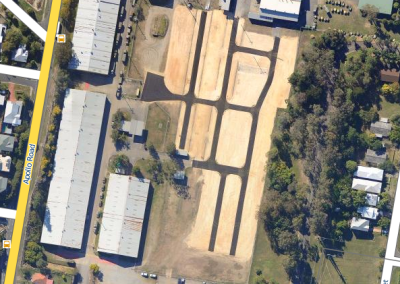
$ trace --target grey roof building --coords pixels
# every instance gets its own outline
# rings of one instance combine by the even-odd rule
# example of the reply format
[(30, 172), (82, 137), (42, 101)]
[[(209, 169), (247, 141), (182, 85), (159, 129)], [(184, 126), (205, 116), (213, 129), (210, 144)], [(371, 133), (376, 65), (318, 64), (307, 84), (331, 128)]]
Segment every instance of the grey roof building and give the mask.
[(114, 254), (137, 258), (138, 257), (144, 219), (149, 189), (150, 181), (145, 179), (139, 179), (135, 177), (114, 174), (110, 174), (107, 193), (100, 232), (98, 247), (99, 252)]
[(358, 218), (354, 217), (352, 219), (350, 228), (353, 230), (363, 231), (364, 232), (368, 232), (370, 227), (370, 221), (362, 218)]
[(177, 171), (177, 172), (173, 174), (173, 178), (177, 180), (184, 180), (185, 178), (185, 171)]
[(72, 42), (73, 48), (73, 55), (69, 65), (70, 69), (78, 70), (107, 75), (109, 72), (110, 62), (119, 10), (121, 0), (80, 0), (78, 5), (75, 25)]
[(122, 127), (121, 131), (129, 133), (129, 135), (138, 136), (142, 136), (143, 134), (144, 127), (144, 123), (145, 122), (132, 119), (131, 121), (127, 121), (123, 120), (122, 123)]
[(386, 151), (379, 151), (379, 152), (368, 149), (366, 155), (365, 160), (369, 163), (375, 165), (379, 165), (385, 162), (387, 158), (387, 154)]
[(4, 177), (0, 177), (0, 193), (4, 192), (7, 189), (8, 179)]
[(372, 123), (370, 129), (377, 137), (388, 137), (390, 133), (392, 126), (390, 123), (382, 122), (383, 121), (379, 121)]
[(42, 243), (62, 246), (79, 249), (81, 248), (88, 205), (101, 130), (106, 99), (104, 94), (95, 93), (79, 90), (67, 89), (64, 101), (64, 105), (57, 144), (57, 151), (55, 155), (55, 166), (53, 176), (50, 185), (41, 239)]
[(5, 152), (12, 152), (14, 148), (15, 138), (14, 136), (4, 135), (5, 134), (0, 134), (0, 151)]
[(380, 198), (378, 198), (380, 197), (376, 194), (367, 193), (366, 198), (365, 196), (366, 202), (369, 206), (377, 206), (378, 203)]

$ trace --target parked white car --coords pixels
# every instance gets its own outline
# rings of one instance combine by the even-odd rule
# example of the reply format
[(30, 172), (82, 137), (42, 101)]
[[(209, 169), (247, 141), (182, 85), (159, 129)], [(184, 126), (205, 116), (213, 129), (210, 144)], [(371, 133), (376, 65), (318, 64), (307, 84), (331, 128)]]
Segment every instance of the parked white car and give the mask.
[(148, 278), (148, 273), (146, 272), (142, 272), (141, 275), (143, 277)]

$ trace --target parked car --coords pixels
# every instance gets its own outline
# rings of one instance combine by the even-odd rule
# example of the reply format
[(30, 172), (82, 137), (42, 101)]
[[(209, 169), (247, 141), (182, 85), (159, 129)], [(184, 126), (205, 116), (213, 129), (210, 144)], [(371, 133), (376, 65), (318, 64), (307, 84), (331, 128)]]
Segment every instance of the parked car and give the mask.
[(132, 12), (129, 17), (129, 20), (132, 21), (134, 17), (134, 13)]
[(123, 81), (123, 77), (120, 77), (119, 80), (119, 85), (122, 85)]
[(99, 207), (103, 207), (103, 202), (102, 199), (99, 203)]
[(148, 273), (146, 272), (142, 272), (141, 275), (143, 277), (148, 278)]
[(127, 54), (128, 54), (127, 50), (125, 50), (122, 58), (122, 62), (125, 63), (127, 59)]
[(122, 88), (121, 86), (118, 86), (116, 93), (116, 98), (119, 99), (121, 98)]
[(184, 284), (185, 283), (185, 279), (183, 278), (179, 278), (178, 280), (178, 284)]
[(102, 212), (100, 210), (97, 214), (97, 218), (98, 218), (102, 217)]
[(104, 199), (104, 193), (101, 193), (100, 195), (100, 199)]
[(121, 6), (120, 13), (120, 14), (121, 19), (124, 15), (124, 11), (125, 12), (124, 6)]
[(150, 274), (150, 278), (157, 279), (157, 275), (155, 274)]
[(118, 25), (118, 30), (121, 31), (122, 31), (123, 25), (123, 24), (121, 21)]
[(116, 49), (113, 54), (113, 58), (114, 60), (118, 58), (118, 52)]
[(106, 188), (104, 184), (102, 187), (102, 191), (105, 191)]
[(118, 34), (117, 34), (115, 42), (115, 45), (118, 46), (120, 41), (120, 37), (122, 37)]

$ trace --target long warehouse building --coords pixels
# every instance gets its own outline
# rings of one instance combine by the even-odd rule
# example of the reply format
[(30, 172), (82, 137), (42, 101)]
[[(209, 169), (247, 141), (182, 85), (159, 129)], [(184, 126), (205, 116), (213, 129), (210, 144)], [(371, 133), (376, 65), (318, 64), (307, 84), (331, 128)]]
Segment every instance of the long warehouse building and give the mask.
[(109, 178), (107, 193), (100, 232), (98, 247), (99, 252), (114, 254), (136, 258), (138, 257), (144, 219), (150, 183), (149, 180), (123, 175), (111, 174)]
[(120, 4), (121, 0), (79, 0), (75, 25), (72, 43), (72, 58), (69, 64), (69, 69), (84, 71), (101, 74), (108, 75), (109, 73), (112, 52)]
[(105, 94), (94, 93), (80, 90), (68, 89), (65, 96), (57, 146), (57, 151), (55, 155), (55, 166), (52, 180), (50, 185), (41, 239), (42, 243), (62, 246), (79, 249), (81, 248), (89, 199), (103, 119), (106, 99)]

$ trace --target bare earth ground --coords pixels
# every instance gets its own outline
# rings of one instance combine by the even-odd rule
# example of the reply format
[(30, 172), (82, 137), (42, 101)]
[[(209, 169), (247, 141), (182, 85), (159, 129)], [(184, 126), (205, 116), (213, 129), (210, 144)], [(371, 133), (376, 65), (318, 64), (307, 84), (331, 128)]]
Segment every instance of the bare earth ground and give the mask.
[(240, 191), (241, 183), (241, 178), (236, 175), (228, 175), (226, 181), (223, 197), (223, 203), (222, 201), (220, 220), (223, 221), (219, 224), (214, 251), (222, 254), (229, 255), (233, 234), (235, 220)]
[(189, 247), (205, 251), (209, 251), (208, 250), (210, 239), (215, 208), (218, 191), (220, 180), (220, 174), (217, 172), (207, 170), (203, 170), (202, 173), (203, 174), (196, 182), (201, 185), (201, 197), (199, 207), (194, 225), (186, 241), (186, 242)]
[(267, 160), (266, 154), (269, 150), (271, 143), (271, 134), (273, 129), (276, 112), (278, 108), (286, 108), (286, 104), (285, 100), (289, 97), (290, 85), (287, 80), (294, 70), (298, 41), (298, 36), (294, 37), (282, 36), (275, 70), (274, 79), (261, 109), (259, 118), (258, 131), (256, 135), (254, 149), (249, 175), (249, 182), (247, 188), (243, 211), (236, 256), (240, 258), (250, 259), (252, 254), (256, 234), (258, 217), (257, 217), (264, 186), (264, 181), (265, 173), (263, 170)]
[(244, 17), (239, 20), (238, 30), (235, 41), (237, 45), (264, 51), (271, 51), (273, 48), (274, 40), (274, 36), (272, 36), (272, 30), (267, 28), (262, 30), (252, 31), (251, 26), (246, 24)]
[[(139, 72), (141, 74), (140, 78), (149, 71), (155, 73), (160, 73), (164, 71), (166, 62), (166, 57), (168, 50), (168, 44), (171, 33), (171, 26), (173, 10), (167, 8), (156, 6), (151, 6), (146, 19), (144, 31), (145, 39), (138, 30), (134, 48), (134, 53), (131, 62), (129, 77), (132, 78), (136, 78), (135, 74)], [(166, 15), (169, 20), (169, 27), (166, 36), (163, 38), (156, 38), (151, 35), (151, 29), (154, 18), (161, 15)], [(124, 52), (121, 48), (119, 52)]]
[(227, 93), (227, 101), (232, 104), (252, 107), (255, 106), (262, 90), (268, 78), (268, 73), (270, 66), (270, 62), (269, 58), (254, 55), (246, 53), (239, 53), (241, 52), (233, 54), (232, 64)]
[[(186, 200), (178, 197), (172, 188), (168, 187), (161, 188), (156, 192), (154, 197), (146, 241), (144, 260), (142, 270), (155, 272), (157, 274), (177, 277), (183, 276), (204, 281), (216, 281), (222, 279), (231, 283), (239, 281), (241, 283), (245, 282), (247, 277), (248, 264), (244, 264), (231, 257), (192, 248), (189, 248), (187, 244), (194, 232), (191, 225), (197, 222), (196, 217), (203, 214), (200, 210), (212, 210), (215, 205), (217, 192), (213, 192), (218, 187), (219, 179), (219, 173), (194, 169), (189, 176), (189, 183), (191, 186), (189, 190), (191, 198)], [(208, 243), (209, 239), (204, 235), (208, 241), (202, 244), (196, 240), (191, 244), (203, 246)], [(206, 203), (203, 209), (199, 209), (199, 203)], [(204, 224), (212, 224), (209, 222), (204, 222)], [(195, 231), (199, 234), (203, 231)], [(206, 214), (212, 217), (213, 214)], [(202, 227), (206, 230), (212, 230)]]
[[(173, 93), (182, 95), (186, 92), (189, 85), (193, 61), (196, 39), (197, 41), (198, 24), (201, 13), (197, 13), (197, 10), (190, 10), (179, 4), (174, 10), (169, 48), (165, 71), (165, 83), (168, 89)], [(197, 22), (196, 22), (193, 15), (197, 16)]]
[(199, 63), (199, 70), (196, 83), (195, 94), (197, 97), (210, 100), (217, 100), (221, 94), (223, 79), (223, 75), (224, 75), (230, 36), (232, 28), (233, 21), (227, 19), (222, 10), (217, 11), (208, 12), (206, 23), (203, 43)]
[(224, 112), (222, 120), (221, 128), (216, 155), (216, 162), (219, 164), (237, 167), (243, 167), (245, 163), (249, 141), (250, 130), (252, 121), (251, 113), (232, 110), (229, 109)]
[[(192, 110), (188, 128), (188, 131), (185, 149), (188, 151), (191, 157), (195, 157), (199, 160), (207, 160), (210, 155), (215, 126), (217, 111), (215, 107), (205, 105), (201, 104), (196, 104), (192, 106)], [(180, 119), (182, 124), (183, 117), (181, 114)], [(179, 145), (180, 136), (179, 139), (175, 145)], [(184, 109), (182, 108), (180, 113), (184, 113)]]

